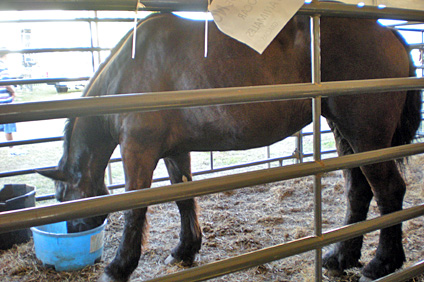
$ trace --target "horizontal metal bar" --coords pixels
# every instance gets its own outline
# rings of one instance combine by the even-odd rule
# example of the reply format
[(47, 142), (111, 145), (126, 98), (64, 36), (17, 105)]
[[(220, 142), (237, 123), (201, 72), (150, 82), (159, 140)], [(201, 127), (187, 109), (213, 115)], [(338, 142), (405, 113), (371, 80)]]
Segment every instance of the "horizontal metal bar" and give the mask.
[(411, 49), (424, 49), (424, 43), (421, 43), (417, 44), (410, 44), (407, 46)]
[(2, 0), (0, 3), (0, 10), (118, 10), (135, 11), (137, 4), (137, 0), (81, 0), (77, 1), (73, 0)]
[(4, 50), (0, 51), (0, 56), (6, 54), (14, 54), (19, 53), (17, 54), (37, 53), (41, 53), (62, 52), (96, 52), (105, 51), (109, 51), (113, 48), (92, 47), (73, 47), (71, 48), (45, 48), (29, 49), (9, 50)]
[[(228, 166), (195, 172), (193, 174), (194, 176), (225, 171), (248, 167), (260, 165), (278, 161), (278, 162), (295, 158), (292, 156), (286, 156), (284, 157), (280, 157), (247, 163), (230, 166)], [(63, 140), (63, 136), (59, 136), (57, 137), (51, 137), (35, 139), (27, 140), (0, 142), (0, 148), (5, 147), (36, 144), (43, 143), (61, 141)], [(35, 173), (35, 171), (45, 169), (51, 169), (56, 168), (53, 166), (48, 167), (29, 169), (24, 170), (10, 171), (0, 172), (0, 178), (31, 174)], [(122, 188), (124, 187), (124, 184), (118, 184), (109, 186), (108, 187), (110, 190)], [(165, 181), (169, 180), (170, 177), (154, 178), (152, 182), (158, 182)], [(120, 158), (112, 158), (109, 163), (121, 162), (123, 160)], [(322, 151), (321, 154), (326, 154), (335, 153), (335, 150), (331, 150), (327, 151)], [(332, 132), (330, 130), (326, 130), (321, 132), (321, 134), (326, 134)], [(306, 158), (312, 156), (312, 154), (306, 154), (302, 156)], [(313, 133), (303, 133), (303, 136), (307, 136)]]
[(36, 173), (37, 170), (41, 170), (52, 169), (56, 168), (56, 166), (46, 166), (48, 167), (34, 168), (22, 170), (12, 171), (1, 172), (0, 174), (0, 178), (17, 176), (22, 175), (24, 175)]
[[(424, 32), (424, 28), (415, 29), (413, 28), (403, 28), (393, 27), (395, 28), (391, 28), (397, 31), (401, 31), (416, 32), (420, 32), (420, 33)], [(416, 23), (414, 24), (418, 24), (422, 25), (422, 23)]]
[(355, 167), (399, 158), (415, 154), (424, 153), (424, 143), (418, 143), (344, 156), (336, 158), (331, 158), (318, 162), (308, 162), (283, 167), (279, 167), (208, 179), (155, 188), (129, 192), (115, 195), (111, 195), (82, 199), (65, 203), (56, 204), (45, 207), (29, 208), (18, 211), (11, 211), (0, 213), (0, 233), (71, 219), (81, 218), (148, 206), (171, 201), (182, 200), (204, 195), (226, 191), (239, 188), (284, 180), (337, 170)]
[(59, 19), (30, 19), (8, 20), (0, 20), (0, 24), (19, 23), (35, 23), (54, 22), (106, 22), (132, 22), (135, 20), (132, 18), (83, 18), (65, 19), (61, 19), (57, 18)]
[[(269, 159), (236, 165), (217, 168), (206, 170), (194, 172), (192, 176), (196, 176), (208, 174), (221, 172), (231, 170), (243, 168), (265, 164), (273, 162), (278, 162), (296, 158), (292, 156), (287, 156), (285, 157), (281, 157)], [(17, 176), (31, 174), (36, 173), (37, 170), (50, 169), (54, 169), (56, 166), (49, 166), (51, 167), (36, 168), (23, 170), (13, 171), (0, 172), (0, 178)], [(125, 187), (125, 183), (120, 183), (107, 186), (109, 190), (121, 189)], [(38, 201), (55, 198), (53, 194), (49, 194), (47, 195), (41, 195), (35, 198)], [(159, 182), (168, 181), (170, 177), (161, 177), (159, 178), (154, 178), (153, 181), (155, 183)], [(327, 151), (322, 151), (321, 154), (327, 154), (336, 153), (336, 150), (331, 150)], [(121, 158), (115, 158), (109, 162), (112, 163), (123, 161)], [(303, 157), (304, 158), (312, 157), (314, 154), (304, 154)], [(6, 142), (5, 144), (12, 143), (16, 143), (14, 142)], [(61, 139), (51, 141), (59, 141), (63, 139)]]
[[(225, 171), (238, 169), (243, 168), (271, 163), (272, 162), (277, 162), (291, 159), (295, 159), (294, 158), (293, 156), (288, 156), (284, 157), (281, 157), (269, 159), (262, 160), (253, 162), (240, 164), (229, 166), (222, 167), (205, 170), (193, 172), (193, 176), (196, 176), (208, 174), (221, 172)], [(123, 183), (119, 183), (121, 184), (116, 184), (108, 186), (108, 189), (111, 190), (124, 188), (125, 184)], [(167, 181), (171, 179), (168, 177), (161, 177), (159, 178), (154, 178), (153, 181), (154, 183), (157, 182)], [(119, 160), (116, 161), (120, 161), (120, 158)], [(325, 152), (322, 153), (325, 154)], [(1, 173), (0, 176), (1, 178)]]
[(48, 200), (55, 199), (55, 194), (47, 194), (38, 196), (35, 197), (36, 201), (44, 201)]
[[(328, 16), (361, 17), (359, 18), (381, 18), (400, 19), (412, 21), (424, 21), (424, 11), (403, 9), (387, 8), (382, 9), (374, 6), (367, 6), (360, 8), (356, 5), (350, 5), (338, 3), (319, 2), (318, 1), (305, 5), (299, 10), (298, 14), (311, 15), (320, 14)], [(122, 0), (118, 1), (114, 0), (82, 0), (78, 1), (62, 0), (4, 0), (0, 2), (0, 10), (94, 10), (116, 10), (135, 11), (137, 2), (136, 0)], [(198, 11), (203, 12), (207, 10), (208, 0), (181, 0), (177, 1), (149, 0), (141, 0), (146, 8), (140, 9), (151, 11)]]
[(356, 237), (362, 234), (385, 228), (416, 217), (424, 215), (424, 203), (414, 207), (372, 219), (325, 232), (320, 236), (310, 236), (301, 239), (251, 252), (190, 269), (185, 270), (154, 279), (149, 280), (146, 282), (165, 282), (202, 281), (238, 271), (267, 263), (287, 257), (324, 247), (324, 246)]
[[(67, 0), (2, 0), (0, 3), (0, 10), (91, 10), (136, 11), (137, 0), (81, 0), (77, 1)], [(149, 10), (156, 11), (206, 11), (207, 7), (207, 0), (180, 0), (176, 1), (150, 0), (143, 0), (141, 1)]]
[(59, 82), (67, 82), (82, 81), (86, 81), (90, 79), (90, 77), (86, 76), (85, 77), (67, 78), (43, 78), (23, 79), (5, 79), (0, 81), (0, 86), (9, 85), (14, 85), (33, 84), (39, 84), (43, 83), (52, 84)]
[[(321, 151), (321, 154), (330, 154), (337, 153), (337, 151), (335, 150), (329, 150), (327, 151)], [(309, 153), (307, 154), (303, 153), (302, 156), (304, 158), (306, 158), (313, 157), (313, 153)]]
[(222, 104), (234, 104), (252, 102), (274, 101), (284, 99), (302, 99), (320, 96), (326, 97), (364, 93), (372, 93), (394, 91), (401, 91), (409, 89), (424, 89), (424, 78), (395, 78), (393, 79), (382, 79), (349, 81), (327, 82), (317, 85), (309, 83), (244, 87), (213, 89), (190, 90), (139, 94), (128, 94), (93, 97), (88, 97), (58, 101), (34, 102), (0, 105), (0, 123), (5, 123), (58, 118), (119, 113), (139, 111), (149, 111)]
[(405, 268), (400, 271), (373, 281), (376, 282), (399, 282), (406, 281), (424, 273), (424, 260), (421, 261), (409, 267)]
[(402, 30), (405, 26), (407, 30), (409, 26), (414, 25), (421, 24), (422, 22), (411, 21), (407, 21), (407, 22), (394, 23), (390, 25), (392, 27), (396, 29), (400, 28), (398, 29)]
[[(265, 159), (265, 160), (242, 164), (231, 166), (222, 167), (206, 170), (195, 172), (194, 171), (193, 176), (196, 176), (208, 174), (221, 172), (231, 170), (243, 168), (260, 165), (269, 163), (274, 162), (278, 162), (291, 159), (295, 159), (295, 157), (293, 156), (287, 156), (285, 157), (281, 157), (270, 159)], [(119, 184), (115, 184), (108, 186), (109, 191), (110, 190), (119, 189), (126, 187), (125, 186), (124, 182)], [(170, 179), (169, 177), (160, 177), (162, 178), (157, 178), (153, 179), (153, 182), (159, 182), (171, 180)], [(327, 151), (322, 151), (321, 154), (326, 154), (337, 153), (336, 150), (331, 150)], [(313, 157), (313, 154), (304, 154), (303, 158)], [(1, 178), (1, 173), (0, 176)]]
[[(9, 177), (11, 177), (23, 175), (32, 174), (36, 173), (36, 171), (37, 169), (32, 168), (34, 169), (23, 169), (15, 171), (11, 171), (1, 172), (0, 174), (0, 178)], [(56, 167), (51, 167), (52, 169)], [(46, 169), (48, 169), (47, 167)]]
[(42, 143), (50, 142), (54, 142), (63, 140), (63, 136), (60, 136), (56, 137), (50, 137), (34, 139), (27, 140), (11, 141), (4, 142), (0, 143), (0, 148), (5, 147), (13, 146), (26, 145)]
[[(115, 10), (136, 11), (137, 0), (84, 0), (77, 1), (63, 0), (4, 0), (0, 2), (0, 10), (99, 10)], [(423, 11), (389, 8), (382, 9), (377, 7), (367, 6), (360, 8), (356, 5), (349, 5), (337, 3), (317, 2), (303, 5), (298, 13), (309, 15), (322, 14), (332, 16), (346, 16), (376, 18), (384, 18), (401, 19), (415, 21), (424, 21)], [(157, 11), (198, 11), (203, 12), (207, 10), (208, 0), (181, 0), (177, 1), (149, 0), (142, 0), (143, 5), (147, 7), (140, 10)]]
[(319, 2), (317, 1), (310, 4), (303, 5), (298, 14), (313, 15), (319, 14), (324, 16), (345, 17), (365, 18), (384, 19), (398, 19), (410, 21), (417, 21), (421, 22), (424, 21), (424, 11), (420, 10), (415, 10), (392, 8), (381, 8), (374, 6), (369, 6), (359, 7), (356, 5), (349, 5), (341, 3), (327, 2)]
[[(313, 132), (308, 132), (302, 131), (302, 137), (311, 136), (313, 135)], [(320, 134), (325, 134), (332, 133), (332, 131), (330, 130), (324, 130), (320, 132), (322, 133)]]
[(145, 0), (141, 1), (145, 7), (140, 10), (155, 11), (196, 11), (203, 12), (207, 11), (208, 4), (208, 0), (177, 0), (179, 1), (148, 0), (144, 1)]

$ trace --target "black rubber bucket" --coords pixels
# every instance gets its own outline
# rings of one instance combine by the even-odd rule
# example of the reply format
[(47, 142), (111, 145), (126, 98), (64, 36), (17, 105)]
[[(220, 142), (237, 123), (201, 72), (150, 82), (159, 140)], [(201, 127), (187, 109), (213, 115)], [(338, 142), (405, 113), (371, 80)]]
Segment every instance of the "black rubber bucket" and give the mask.
[[(0, 212), (15, 210), (24, 208), (33, 207), (35, 206), (35, 187), (24, 184), (6, 184), (0, 191)], [(0, 249), (5, 250), (11, 248), (14, 244), (18, 244), (28, 242), (31, 237), (31, 233), (30, 229), (25, 229), (4, 233), (0, 233)]]

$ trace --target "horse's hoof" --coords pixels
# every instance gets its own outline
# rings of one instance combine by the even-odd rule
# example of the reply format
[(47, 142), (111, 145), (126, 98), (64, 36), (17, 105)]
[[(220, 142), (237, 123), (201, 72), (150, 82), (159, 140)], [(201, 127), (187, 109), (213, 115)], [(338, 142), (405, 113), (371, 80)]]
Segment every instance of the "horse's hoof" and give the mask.
[(167, 265), (173, 265), (177, 264), (181, 262), (181, 260), (177, 259), (172, 256), (172, 254), (170, 255), (166, 258), (164, 262), (166, 266)]
[(359, 280), (359, 282), (369, 282), (374, 281), (374, 280), (365, 276), (362, 276)]
[(105, 273), (103, 273), (99, 278), (97, 281), (98, 282), (126, 282), (126, 280), (116, 280), (110, 277)]
[(196, 255), (193, 260), (185, 261), (181, 259), (176, 258), (171, 254), (164, 260), (165, 265), (170, 265), (170, 266), (178, 264), (182, 264), (180, 265), (184, 267), (188, 267), (192, 266), (197, 257)]
[(99, 282), (111, 282), (114, 280), (111, 280), (109, 276), (104, 273), (99, 277), (100, 278), (96, 281)]

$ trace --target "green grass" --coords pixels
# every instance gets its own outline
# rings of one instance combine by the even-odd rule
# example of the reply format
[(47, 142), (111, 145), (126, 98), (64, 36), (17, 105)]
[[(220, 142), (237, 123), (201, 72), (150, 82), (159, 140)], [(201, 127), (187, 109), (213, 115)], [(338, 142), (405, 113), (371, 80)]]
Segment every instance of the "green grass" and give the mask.
[(24, 85), (20, 86), (15, 89), (17, 96), (15, 102), (23, 103), (24, 102), (42, 101), (67, 99), (81, 96), (81, 91), (73, 90), (68, 91), (68, 93), (57, 93), (56, 89), (53, 85), (41, 84), (37, 84), (35, 85)]

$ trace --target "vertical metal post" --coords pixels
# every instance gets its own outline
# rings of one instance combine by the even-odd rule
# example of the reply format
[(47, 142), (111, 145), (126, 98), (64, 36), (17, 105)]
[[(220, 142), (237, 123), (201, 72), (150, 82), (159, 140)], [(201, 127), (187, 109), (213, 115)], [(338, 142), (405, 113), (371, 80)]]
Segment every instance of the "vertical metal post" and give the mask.
[(296, 163), (303, 163), (303, 138), (302, 129), (295, 134), (296, 142), (296, 152), (295, 150)]
[[(93, 36), (92, 21), (88, 21), (89, 28), (90, 32), (90, 42), (91, 48), (94, 48), (94, 40)], [(92, 68), (94, 74), (96, 68), (95, 67), (94, 51), (91, 51)]]
[[(107, 167), (107, 172), (108, 186), (112, 185), (113, 183), (113, 177), (111, 164), (109, 163)], [(113, 194), (113, 191), (115, 190), (110, 190), (110, 193)]]
[(213, 151), (210, 151), (210, 169), (213, 170), (214, 170), (214, 162)]
[[(271, 151), (270, 146), (266, 146), (267, 157), (266, 155), (267, 159), (269, 159), (271, 158)], [(271, 168), (271, 164), (272, 163), (268, 162), (268, 168)]]
[[(321, 83), (321, 64), (320, 41), (320, 15), (315, 15), (310, 19), (311, 33), (311, 57), (312, 79), (312, 83), (317, 84)], [(312, 100), (313, 114), (313, 149), (314, 161), (317, 162), (321, 161), (321, 126), (320, 122), (321, 114), (321, 97), (317, 97)], [(322, 198), (321, 191), (321, 175), (314, 175), (314, 227), (316, 236), (322, 236), (322, 206), (321, 202)], [(322, 248), (317, 248), (315, 254), (315, 281), (320, 282), (322, 281)]]
[[(99, 45), (99, 35), (98, 20), (97, 22), (98, 16), (97, 11), (94, 11), (94, 17), (97, 21), (94, 21), (95, 27), (95, 37), (94, 39), (93, 25), (93, 21), (88, 21), (90, 33), (90, 40), (91, 48), (95, 47), (94, 41), (96, 40), (96, 47), (100, 46)], [(93, 74), (96, 70), (98, 65), (100, 65), (101, 61), (100, 56), (100, 51), (97, 52), (97, 65), (96, 62), (94, 52), (96, 51), (91, 51), (92, 66)], [(108, 186), (112, 185), (113, 183), (113, 175), (112, 168), (110, 163), (108, 163), (107, 168), (107, 182)], [(110, 193), (113, 194), (115, 190), (110, 190)]]

